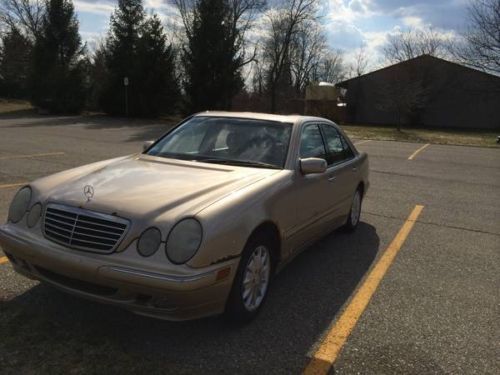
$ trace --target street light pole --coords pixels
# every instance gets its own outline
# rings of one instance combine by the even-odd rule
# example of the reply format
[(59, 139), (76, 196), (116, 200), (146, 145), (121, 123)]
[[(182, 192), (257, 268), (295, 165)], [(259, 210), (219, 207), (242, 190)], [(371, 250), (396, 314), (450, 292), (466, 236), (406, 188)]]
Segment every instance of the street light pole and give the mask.
[(128, 118), (129, 114), (128, 96), (128, 94), (129, 79), (128, 77), (124, 77), (123, 84), (124, 82), (125, 92), (125, 109), (126, 115)]

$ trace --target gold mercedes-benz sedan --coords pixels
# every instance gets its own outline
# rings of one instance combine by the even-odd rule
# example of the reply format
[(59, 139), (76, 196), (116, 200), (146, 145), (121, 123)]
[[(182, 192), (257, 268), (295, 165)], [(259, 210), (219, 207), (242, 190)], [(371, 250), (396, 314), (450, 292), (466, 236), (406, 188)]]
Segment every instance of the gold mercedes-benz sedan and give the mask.
[(205, 112), (187, 118), (156, 141), (144, 143), (144, 152), (86, 165), (39, 179), (18, 190), (10, 206), (7, 223), (0, 227), (0, 244), (16, 271), (28, 277), (43, 281), (70, 293), (97, 301), (123, 307), (136, 313), (171, 320), (184, 320), (222, 313), (239, 320), (249, 320), (255, 316), (264, 303), (273, 275), (285, 264), (313, 242), (336, 228), (355, 229), (359, 222), (362, 200), (369, 187), (367, 154), (358, 152), (343, 131), (334, 123), (322, 118), (249, 113)]

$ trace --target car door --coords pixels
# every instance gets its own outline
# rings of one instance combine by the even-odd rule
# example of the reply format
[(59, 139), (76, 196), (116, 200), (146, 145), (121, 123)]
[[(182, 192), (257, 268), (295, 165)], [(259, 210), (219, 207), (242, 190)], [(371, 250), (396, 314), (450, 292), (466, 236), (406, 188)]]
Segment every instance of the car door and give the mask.
[[(333, 205), (335, 201), (333, 197), (337, 195), (336, 190), (338, 185), (329, 181), (329, 176), (325, 173), (303, 175), (298, 169), (294, 182), (295, 220), (295, 224), (292, 233), (293, 239), (292, 241), (294, 250), (301, 249), (324, 232), (327, 223), (331, 222)], [(298, 156), (300, 159), (312, 157), (326, 159), (327, 155), (326, 145), (320, 128), (320, 124), (316, 123), (308, 123), (302, 126)]]
[(323, 122), (320, 126), (327, 148), (327, 162), (328, 166), (326, 174), (329, 182), (331, 183), (334, 194), (331, 198), (332, 211), (334, 226), (342, 225), (344, 220), (350, 209), (353, 196), (358, 183), (357, 165), (355, 153), (350, 147), (338, 129), (333, 125)]

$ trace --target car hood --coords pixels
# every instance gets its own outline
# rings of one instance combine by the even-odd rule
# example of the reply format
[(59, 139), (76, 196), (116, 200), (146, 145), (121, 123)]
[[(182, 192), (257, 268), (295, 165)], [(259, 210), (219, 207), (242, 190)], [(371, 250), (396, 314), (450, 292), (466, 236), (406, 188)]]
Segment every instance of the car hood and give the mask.
[[(194, 215), (205, 207), (229, 194), (278, 172), (272, 169), (240, 167), (162, 158), (145, 155), (138, 155), (114, 161), (100, 168), (90, 171), (84, 171), (76, 177), (54, 186), (47, 194), (48, 201), (66, 204), (133, 219), (136, 215), (153, 219), (169, 211), (175, 216), (186, 214)], [(87, 185), (91, 187), (92, 197), (87, 190), (87, 197), (84, 191)]]

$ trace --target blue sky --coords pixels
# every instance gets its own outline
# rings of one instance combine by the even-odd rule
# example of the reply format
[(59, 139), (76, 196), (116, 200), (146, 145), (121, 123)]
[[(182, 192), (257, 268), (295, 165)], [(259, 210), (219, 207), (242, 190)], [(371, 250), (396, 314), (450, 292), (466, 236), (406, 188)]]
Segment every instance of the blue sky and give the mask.
[[(469, 0), (325, 0), (321, 13), (321, 19), (325, 29), (330, 47), (343, 50), (347, 61), (352, 60), (357, 50), (363, 46), (370, 58), (371, 66), (376, 67), (382, 64), (381, 47), (389, 35), (410, 27), (418, 29), (423, 29), (431, 27), (445, 38), (453, 38), (465, 25)], [(90, 48), (99, 37), (104, 36), (108, 27), (110, 15), (117, 2), (110, 0), (73, 0), (80, 23), (80, 29), (83, 39), (89, 42)], [(146, 10), (158, 12), (166, 23), (172, 20), (173, 9), (168, 0), (144, 0)]]

